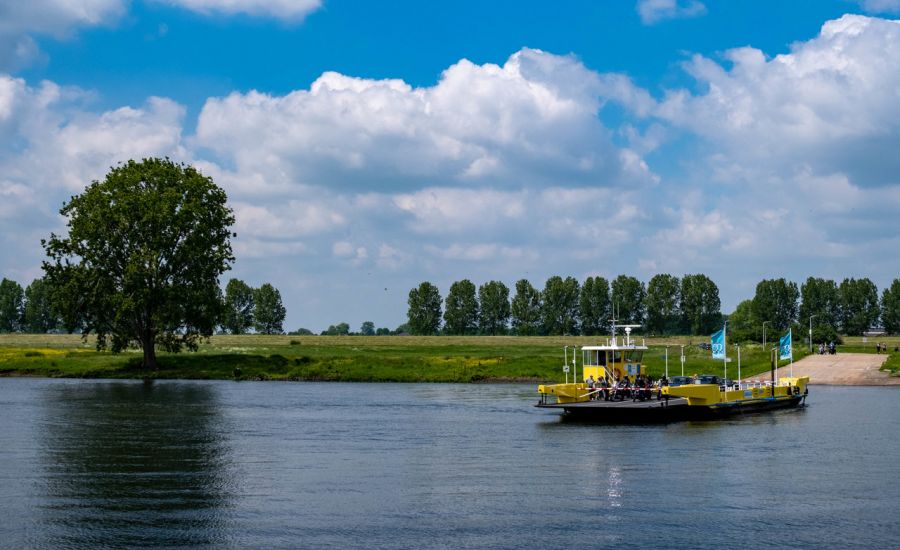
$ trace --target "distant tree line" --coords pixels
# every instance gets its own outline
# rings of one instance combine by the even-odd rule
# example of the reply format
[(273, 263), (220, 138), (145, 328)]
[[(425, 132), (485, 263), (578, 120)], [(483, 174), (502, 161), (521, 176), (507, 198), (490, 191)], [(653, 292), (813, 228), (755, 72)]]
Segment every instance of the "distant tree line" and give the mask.
[[(77, 315), (64, 315), (61, 311), (66, 300), (54, 299), (52, 286), (43, 278), (36, 279), (24, 289), (15, 281), (4, 278), (0, 283), (0, 332), (46, 333), (55, 331), (64, 332), (81, 332), (84, 326)], [(227, 285), (215, 318), (222, 331), (234, 334), (242, 334), (252, 330), (264, 334), (282, 334), (286, 312), (279, 290), (267, 283), (255, 289), (238, 279), (231, 279)], [(64, 292), (64, 288), (57, 291)]]
[(885, 331), (892, 334), (900, 333), (900, 279), (894, 279), (890, 286), (884, 289), (879, 300), (878, 290), (875, 284), (867, 278), (846, 278), (839, 284), (829, 279), (810, 277), (800, 285), (782, 278), (759, 281), (754, 298), (741, 302), (729, 317), (729, 331), (733, 338), (759, 341), (763, 338), (763, 323), (770, 335), (774, 332), (783, 332), (790, 328), (806, 336), (811, 324), (813, 342), (839, 341), (839, 334), (858, 335), (881, 324)]
[(540, 291), (526, 279), (516, 281), (514, 297), (510, 298), (510, 289), (501, 281), (490, 281), (478, 287), (467, 279), (452, 283), (445, 300), (433, 284), (425, 281), (409, 292), (408, 326), (413, 334), (492, 335), (510, 334), (523, 335), (594, 335), (608, 333), (612, 318), (619, 324), (638, 324), (651, 334), (704, 334), (714, 329), (721, 321), (719, 290), (715, 283), (703, 274), (687, 275), (680, 279), (668, 274), (655, 275), (646, 285), (632, 276), (621, 275), (610, 282), (602, 277), (589, 277), (582, 283), (572, 277), (551, 276)]
[[(769, 341), (790, 327), (806, 336), (811, 315), (814, 342), (838, 340), (838, 334), (857, 335), (880, 324), (890, 334), (900, 334), (900, 279), (896, 279), (879, 295), (876, 285), (869, 279), (846, 278), (839, 284), (833, 280), (810, 277), (800, 285), (782, 278), (759, 281), (753, 298), (741, 302), (730, 315), (722, 316), (718, 285), (701, 273), (680, 278), (659, 273), (646, 284), (633, 277), (621, 275), (610, 283), (604, 277), (589, 277), (580, 283), (572, 277), (551, 276), (540, 291), (524, 278), (515, 283), (515, 294), (510, 298), (510, 289), (501, 281), (490, 281), (478, 287), (467, 279), (452, 284), (445, 300), (434, 285), (426, 281), (409, 291), (408, 322), (394, 329), (378, 328), (370, 320), (363, 323), (358, 332), (351, 331), (348, 323), (339, 323), (320, 333), (326, 335), (388, 335), (403, 334), (504, 335), (590, 335), (607, 334), (614, 311), (618, 324), (642, 324), (644, 333), (658, 335), (681, 334), (706, 335), (718, 329), (727, 317), (730, 341), (763, 341), (764, 322)], [(54, 331), (81, 332), (78, 316), (63, 315), (45, 278), (34, 279), (26, 288), (6, 277), (0, 281), (0, 332), (46, 333)], [(239, 279), (231, 279), (226, 285), (217, 322), (222, 331), (237, 335), (253, 331), (264, 334), (282, 334), (286, 311), (279, 290), (268, 283), (254, 289)], [(299, 329), (290, 334), (314, 334), (307, 329)]]
[[(403, 324), (393, 330), (383, 327), (376, 328), (375, 323), (371, 321), (364, 321), (358, 332), (351, 331), (349, 323), (343, 322), (330, 326), (325, 330), (321, 331), (320, 335), (327, 336), (377, 336), (400, 335), (409, 334), (409, 330), (407, 325)], [(287, 333), (290, 335), (314, 335), (314, 332), (305, 328), (301, 328)]]
[(811, 277), (801, 285), (781, 279), (763, 280), (757, 286), (754, 298), (740, 303), (731, 315), (722, 315), (718, 286), (704, 274), (691, 274), (680, 278), (667, 274), (657, 274), (646, 284), (631, 276), (620, 275), (610, 283), (604, 277), (589, 277), (582, 283), (571, 277), (551, 276), (540, 291), (526, 279), (517, 280), (514, 295), (510, 300), (510, 290), (503, 282), (491, 281), (478, 287), (468, 279), (453, 282), (445, 299), (433, 284), (425, 282), (410, 290), (408, 298), (408, 327), (411, 334), (488, 335), (508, 334), (523, 335), (594, 335), (608, 333), (612, 318), (619, 324), (640, 324), (646, 334), (662, 335), (681, 334), (706, 335), (718, 329), (727, 318), (731, 341), (762, 340), (764, 327), (773, 335), (793, 327), (800, 331), (813, 315), (813, 341), (837, 340), (838, 334), (859, 335), (881, 322), (888, 333), (900, 333), (900, 279), (895, 279), (879, 298), (877, 287), (868, 279), (846, 279), (839, 285), (833, 281)]

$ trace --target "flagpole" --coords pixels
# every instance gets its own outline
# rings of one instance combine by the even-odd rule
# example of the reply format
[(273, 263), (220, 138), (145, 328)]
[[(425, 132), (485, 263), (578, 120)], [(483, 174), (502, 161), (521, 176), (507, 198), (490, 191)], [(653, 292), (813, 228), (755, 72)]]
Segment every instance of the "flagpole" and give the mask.
[(727, 379), (727, 320), (723, 327), (723, 342), (724, 346), (723, 353), (723, 384), (725, 379)]

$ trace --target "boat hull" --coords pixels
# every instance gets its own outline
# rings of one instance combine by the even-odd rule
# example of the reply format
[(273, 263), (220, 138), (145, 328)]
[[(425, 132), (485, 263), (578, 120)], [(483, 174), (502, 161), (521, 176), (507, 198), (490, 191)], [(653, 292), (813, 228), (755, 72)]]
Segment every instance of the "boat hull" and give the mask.
[(665, 423), (689, 420), (706, 420), (801, 406), (806, 396), (796, 395), (736, 402), (720, 403), (713, 405), (689, 405), (687, 399), (683, 398), (630, 402), (632, 401), (594, 401), (574, 403), (538, 403), (537, 408), (564, 410), (564, 418), (602, 423), (631, 424)]

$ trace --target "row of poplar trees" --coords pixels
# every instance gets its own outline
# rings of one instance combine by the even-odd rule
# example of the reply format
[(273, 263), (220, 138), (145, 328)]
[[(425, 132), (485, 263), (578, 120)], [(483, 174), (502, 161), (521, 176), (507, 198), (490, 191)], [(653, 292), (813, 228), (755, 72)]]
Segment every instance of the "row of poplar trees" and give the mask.
[(587, 277), (582, 284), (573, 277), (552, 276), (546, 281), (543, 290), (538, 290), (525, 278), (515, 284), (515, 294), (510, 300), (510, 289), (501, 281), (491, 281), (478, 287), (468, 279), (453, 282), (444, 301), (435, 285), (425, 281), (409, 292), (408, 326), (413, 334), (425, 335), (442, 333), (456, 335), (480, 334), (493, 335), (507, 334), (530, 335), (593, 335), (609, 333), (610, 321), (614, 316), (618, 324), (637, 324), (654, 334), (705, 334), (715, 329), (722, 320), (718, 286), (703, 274), (687, 275), (680, 279), (667, 273), (654, 276), (646, 285), (632, 276), (621, 275), (610, 282), (602, 277)]
[(754, 297), (740, 303), (731, 315), (722, 315), (718, 286), (703, 274), (687, 275), (680, 279), (668, 274), (658, 274), (645, 285), (634, 277), (621, 275), (610, 283), (602, 277), (589, 277), (581, 284), (574, 278), (550, 277), (540, 292), (526, 278), (516, 282), (515, 295), (510, 301), (508, 287), (500, 281), (491, 281), (477, 288), (467, 279), (453, 283), (445, 300), (434, 285), (425, 281), (409, 292), (408, 326), (413, 334), (447, 334), (592, 335), (608, 333), (613, 316), (621, 324), (642, 324), (641, 332), (660, 335), (675, 334), (707, 335), (717, 330), (728, 320), (729, 339), (733, 341), (762, 341), (765, 337), (764, 328), (768, 328), (769, 340), (790, 328), (805, 335), (812, 317), (812, 335), (815, 342), (840, 341), (839, 334), (858, 335), (881, 324), (887, 333), (900, 334), (900, 279), (894, 279), (879, 297), (877, 286), (867, 278), (846, 278), (839, 284), (832, 280), (810, 277), (800, 285), (782, 278), (762, 280), (757, 284)]

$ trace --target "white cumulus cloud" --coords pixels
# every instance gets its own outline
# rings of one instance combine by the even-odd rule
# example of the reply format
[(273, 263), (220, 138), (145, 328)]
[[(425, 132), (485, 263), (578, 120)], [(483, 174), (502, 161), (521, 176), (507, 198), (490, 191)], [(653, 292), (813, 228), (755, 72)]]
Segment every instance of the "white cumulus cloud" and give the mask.
[(791, 52), (768, 58), (760, 50), (748, 47), (731, 50), (726, 53), (730, 69), (698, 54), (687, 65), (687, 69), (707, 91), (698, 95), (682, 90), (670, 92), (657, 110), (660, 117), (706, 138), (730, 160), (748, 166), (767, 166), (773, 171), (789, 172), (808, 168), (820, 175), (836, 172), (846, 172), (857, 185), (879, 185), (900, 183), (900, 155), (895, 154), (900, 143), (900, 22), (853, 15), (846, 15), (823, 25), (819, 37), (794, 45)]
[(290, 185), (315, 185), (338, 189), (406, 190), (428, 185), (465, 186), (489, 184), (501, 187), (518, 187), (536, 184), (605, 185), (653, 180), (648, 168), (635, 154), (617, 149), (597, 115), (607, 92), (623, 102), (631, 89), (637, 96), (633, 105), (648, 108), (649, 95), (623, 81), (604, 79), (573, 58), (524, 48), (510, 57), (504, 65), (477, 65), (463, 59), (447, 69), (434, 87), (415, 88), (400, 80), (372, 80), (325, 72), (309, 89), (278, 96), (252, 92), (208, 100), (199, 116), (196, 143), (211, 150), (233, 171), (262, 178), (270, 189)]

